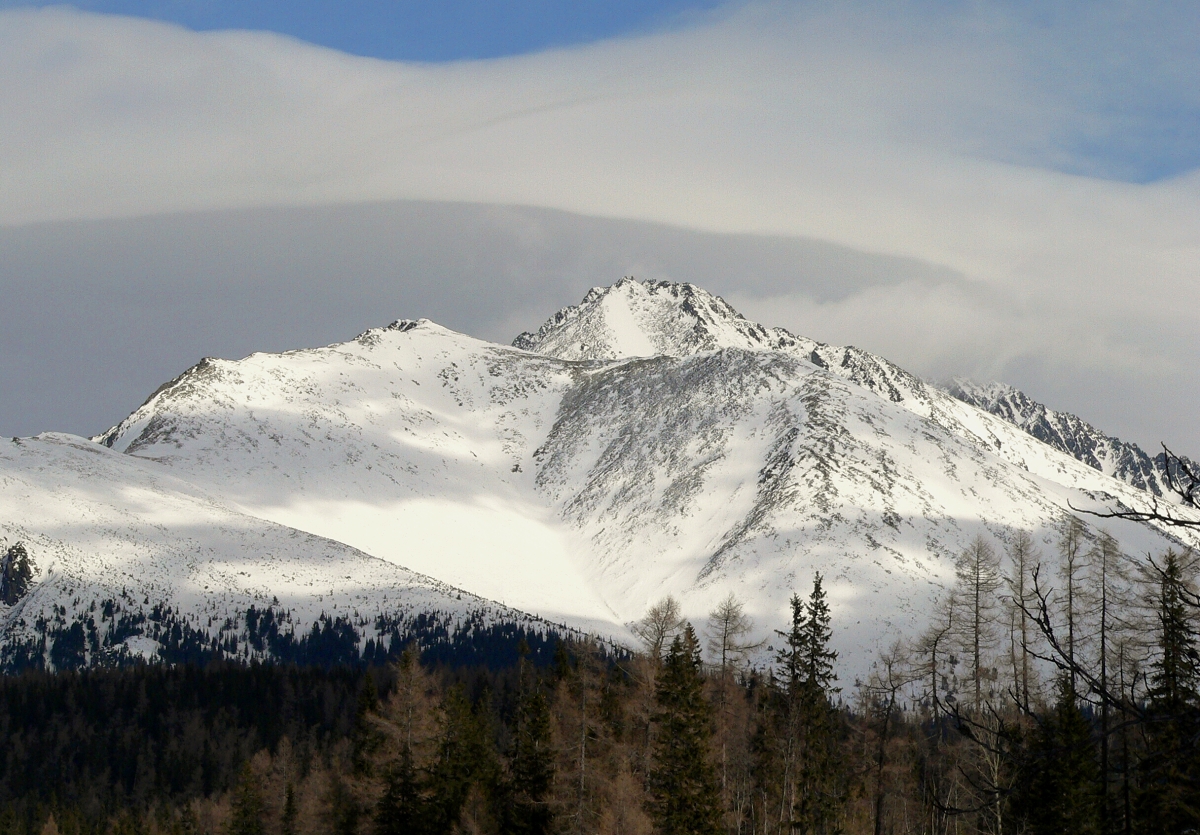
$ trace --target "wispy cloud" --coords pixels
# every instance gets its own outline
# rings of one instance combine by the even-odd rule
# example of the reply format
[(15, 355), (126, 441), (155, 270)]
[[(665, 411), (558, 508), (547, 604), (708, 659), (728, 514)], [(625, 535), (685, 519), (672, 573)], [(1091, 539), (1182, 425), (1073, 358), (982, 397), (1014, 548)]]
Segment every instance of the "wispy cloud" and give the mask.
[[(1200, 282), (1200, 57), (1190, 40), (1200, 28), (1200, 7), (1186, 3), (937, 4), (753, 3), (732, 6), (691, 28), (512, 58), (431, 66), (360, 59), (260, 32), (195, 33), (168, 25), (59, 10), (0, 12), (0, 224), (271, 205), (322, 205), (370, 200), (427, 199), (539, 206), (709, 231), (804, 237), (929, 265), (932, 274), (818, 297), (806, 285), (717, 288), (741, 296), (748, 313), (834, 341), (860, 343), (928, 374), (966, 373), (1004, 375), (1142, 439), (1154, 432), (1200, 446), (1190, 422), (1139, 418), (1134, 412), (1161, 407), (1194, 412), (1196, 338)], [(1126, 405), (1108, 405), (1115, 384)]]

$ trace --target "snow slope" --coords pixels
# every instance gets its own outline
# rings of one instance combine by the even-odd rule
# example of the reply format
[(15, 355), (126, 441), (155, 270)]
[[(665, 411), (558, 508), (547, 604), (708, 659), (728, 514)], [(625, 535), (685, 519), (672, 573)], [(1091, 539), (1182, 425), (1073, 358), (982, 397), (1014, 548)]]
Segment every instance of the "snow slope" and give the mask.
[[(521, 334), (514, 347), (494, 346), (422, 321), (402, 321), (336, 346), (235, 360), (206, 360), (157, 391), (141, 408), (97, 440), (130, 457), (161, 467), (251, 516), (327, 538), (526, 611), (620, 637), (648, 606), (669, 592), (698, 623), (731, 590), (747, 602), (764, 638), (783, 625), (792, 592), (807, 593), (814, 570), (827, 575), (845, 671), (862, 671), (881, 644), (920, 629), (952, 574), (953, 558), (978, 534), (1003, 547), (1016, 530), (1030, 530), (1048, 554), (1074, 508), (1139, 503), (1144, 494), (886, 362), (858, 349), (828, 346), (747, 321), (721, 300), (693, 286), (624, 280), (555, 315), (535, 334)], [(1172, 535), (1141, 524), (1108, 525), (1130, 554), (1162, 550)]]
[(1051, 409), (1011, 386), (1000, 383), (979, 384), (968, 380), (956, 379), (945, 388), (954, 397), (1004, 419), (1041, 441), (1074, 457), (1091, 467), (1157, 496), (1171, 496), (1167, 482), (1167, 457), (1161, 452), (1152, 457), (1137, 445), (1110, 436), (1073, 414)]
[[(285, 612), (304, 631), (323, 614), (341, 614), (366, 632), (379, 614), (400, 618), (428, 611), (464, 616), (473, 611), (512, 621), (523, 617), (434, 580), (334, 541), (239, 512), (220, 498), (176, 477), (168, 468), (134, 456), (121, 455), (86, 439), (60, 433), (0, 442), (0, 533), (8, 542), (23, 541), (37, 563), (36, 582), (28, 595), (11, 608), (0, 606), (0, 621), (7, 644), (45, 640), (36, 623), (67, 625), (90, 618), (103, 631), (115, 625), (98, 610), (98, 603), (113, 600), (126, 615), (149, 616), (156, 607), (168, 606), (190, 627), (211, 637), (219, 634), (228, 618), (236, 621), (252, 606)], [(139, 634), (125, 643), (136, 654), (153, 654), (158, 644)]]
[(173, 472), (220, 495), (249, 514), (336, 540), (511, 606), (612, 631), (615, 615), (586, 582), (580, 545), (535, 493), (532, 452), (547, 430), (563, 391), (571, 385), (577, 371), (564, 364), (484, 343), (421, 320), (368, 331), (349, 343), (279, 355), (257, 354), (240, 361), (206, 360), (159, 390), (148, 403), (100, 439), (117, 450), (168, 465)]

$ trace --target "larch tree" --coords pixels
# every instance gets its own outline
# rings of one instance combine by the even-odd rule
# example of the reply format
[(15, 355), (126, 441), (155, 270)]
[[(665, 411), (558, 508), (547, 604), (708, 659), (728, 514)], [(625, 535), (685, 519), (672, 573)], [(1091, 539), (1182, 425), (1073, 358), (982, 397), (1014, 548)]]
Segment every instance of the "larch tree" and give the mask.
[[(1084, 525), (1078, 517), (1072, 516), (1068, 521), (1059, 546), (1061, 560), (1060, 571), (1063, 583), (1063, 612), (1067, 625), (1066, 648), (1069, 665), (1073, 666), (1076, 660), (1077, 644), (1080, 638), (1080, 622), (1081, 618), (1080, 603), (1081, 574), (1084, 560)], [(1072, 681), (1073, 686), (1077, 686), (1077, 681)]]
[(1009, 597), (1010, 639), (1013, 672), (1016, 695), (1021, 708), (1026, 713), (1030, 712), (1031, 668), (1031, 641), (1029, 612), (1035, 605), (1031, 579), (1031, 574), (1039, 560), (1031, 535), (1027, 531), (1021, 530), (1016, 533), (1008, 549), (1010, 571), (1006, 579)]
[(747, 640), (747, 636), (753, 631), (753, 620), (745, 613), (744, 604), (731, 592), (710, 614), (707, 627), (707, 648), (721, 674), (726, 675), (732, 666), (745, 660), (749, 654), (760, 645)]
[(672, 639), (678, 635), (684, 626), (684, 622), (678, 602), (669, 595), (652, 606), (639, 622), (633, 626), (633, 632), (645, 645), (647, 653), (653, 660), (660, 661), (663, 656), (664, 648), (670, 646)]
[(973, 708), (978, 710), (984, 702), (983, 683), (986, 661), (985, 653), (991, 648), (993, 641), (993, 627), (997, 600), (996, 595), (1003, 582), (996, 553), (988, 541), (979, 535), (962, 553), (956, 562), (957, 598), (965, 611), (958, 621), (970, 660), (973, 689)]
[[(750, 653), (760, 645), (746, 639), (753, 629), (753, 620), (745, 613), (743, 603), (731, 592), (710, 614), (707, 629), (707, 645), (710, 657), (715, 660), (716, 668), (717, 708), (716, 712), (717, 736), (720, 758), (720, 784), (723, 798), (730, 795), (732, 788), (730, 775), (731, 743), (737, 748), (733, 726), (740, 715), (738, 708), (743, 706), (743, 701), (730, 694), (737, 689), (733, 674), (735, 666), (745, 663)], [(736, 749), (732, 754), (736, 758), (740, 751)]]

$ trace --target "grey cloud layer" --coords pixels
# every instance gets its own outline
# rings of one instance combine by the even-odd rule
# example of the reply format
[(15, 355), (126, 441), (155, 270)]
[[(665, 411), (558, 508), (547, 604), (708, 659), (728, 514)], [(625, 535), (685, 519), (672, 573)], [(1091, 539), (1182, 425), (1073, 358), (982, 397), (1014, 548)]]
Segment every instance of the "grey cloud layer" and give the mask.
[[(1189, 364), (1184, 372), (1143, 364), (1085, 369), (1066, 361), (1089, 324), (1006, 296), (944, 268), (910, 259), (865, 253), (810, 239), (708, 233), (643, 222), (592, 218), (544, 209), (408, 201), (350, 206), (232, 210), (121, 220), (64, 222), (0, 229), (0, 283), (7, 315), (0, 342), (0, 433), (25, 435), (52, 428), (91, 435), (118, 421), (160, 384), (207, 354), (235, 358), (259, 350), (283, 350), (340, 341), (396, 318), (427, 317), (454, 329), (503, 343), (560, 308), (577, 302), (589, 287), (613, 282), (622, 275), (692, 281), (725, 296), (749, 317), (833, 343), (856, 343), (928, 376), (970, 375), (1006, 379), (1059, 407), (1074, 409), (1101, 426), (1144, 443), (1162, 438), (1192, 450), (1200, 446), (1190, 415), (1190, 398), (1200, 380)], [(1185, 334), (1142, 349), (1162, 353), (1196, 346)]]
[[(1196, 450), (1196, 336), (1200, 326), (1200, 173), (1140, 184), (1088, 175), (1141, 177), (1156, 165), (1178, 171), (1200, 144), (1200, 57), (1189, 40), (1200, 25), (1200, 7), (1186, 3), (910, 4), (755, 3), (733, 7), (694, 28), (497, 61), (422, 66), (358, 59), (262, 33), (194, 33), (161, 24), (61, 11), (0, 11), (0, 225), (246, 208), (247, 214), (8, 229), (0, 261), (11, 328), (1, 357), (6, 431), (97, 428), (201, 353), (233, 354), (341, 339), (388, 316), (423, 314), (484, 337), (505, 337), (626, 271), (696, 281), (728, 296), (752, 316), (834, 342), (857, 342), (924, 373), (998, 376), (1140, 442), (1161, 437)], [(445, 207), (393, 208), (404, 220), (384, 221), (354, 203), (400, 199), (531, 205), (629, 221), (536, 221), (516, 210), (476, 208), (456, 220)], [(71, 406), (53, 398), (52, 367), (76, 385)], [(248, 206), (346, 206), (297, 214), (248, 211)], [(355, 228), (356, 211), (367, 228), (391, 229), (404, 246)], [(897, 260), (883, 270), (863, 252)]]

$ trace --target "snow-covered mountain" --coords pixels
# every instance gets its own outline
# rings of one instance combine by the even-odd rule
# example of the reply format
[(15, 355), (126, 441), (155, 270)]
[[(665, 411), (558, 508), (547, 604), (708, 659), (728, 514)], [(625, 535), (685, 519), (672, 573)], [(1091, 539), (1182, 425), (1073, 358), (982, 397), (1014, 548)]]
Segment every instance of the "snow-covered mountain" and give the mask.
[[(1023, 392), (1003, 383), (981, 384), (962, 379), (955, 379), (945, 387), (952, 396), (1002, 418), (1047, 444), (1106, 474), (1160, 497), (1169, 495), (1167, 455), (1161, 452), (1151, 456), (1135, 444), (1111, 437), (1073, 414), (1054, 410), (1030, 398)], [(1191, 464), (1190, 459), (1184, 458), (1184, 463)]]
[[(953, 573), (953, 558), (979, 534), (1003, 548), (1017, 530), (1030, 531), (1048, 554), (1075, 508), (1138, 504), (1144, 493), (1033, 437), (1021, 428), (859, 349), (833, 347), (747, 321), (722, 300), (691, 285), (624, 280), (591, 293), (509, 347), (486, 343), (424, 321), (401, 321), (325, 348), (202, 362), (162, 387), (141, 407), (90, 445), (76, 438), (52, 441), (131, 468), (93, 479), (92, 500), (129, 510), (105, 528), (165, 566), (198, 564), (199, 545), (160, 544), (218, 524), (195, 509), (164, 514), (121, 503), (150, 478), (243, 524), (301, 544), (269, 548), (275, 562), (247, 572), (262, 578), (323, 548), (362, 562), (364, 573), (398, 571), (396, 598), (419, 608), (446, 583), (521, 611), (624, 640), (632, 622), (663, 595), (673, 594), (696, 623), (731, 590), (745, 601), (764, 638), (783, 626), (792, 592), (806, 593), (816, 570), (826, 575), (845, 673), (861, 672), (880, 647), (922, 628)], [(74, 577), (103, 569), (82, 557), (88, 546), (80, 533), (31, 519), (20, 531), (4, 530), (44, 551), (71, 542)], [(1181, 533), (1115, 521), (1107, 526), (1131, 554), (1159, 550)], [(182, 580), (136, 592), (193, 611)], [(54, 487), (61, 460), (46, 458), (44, 491)], [(265, 580), (252, 588), (284, 598)], [(354, 605), (340, 597), (321, 611)]]

